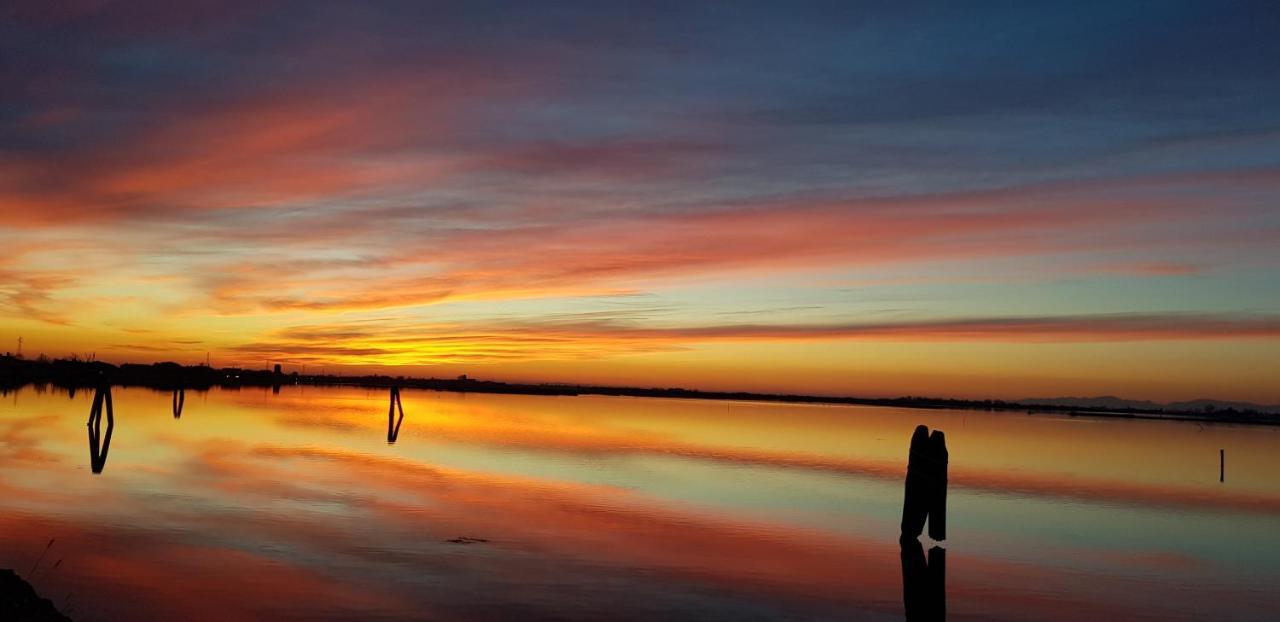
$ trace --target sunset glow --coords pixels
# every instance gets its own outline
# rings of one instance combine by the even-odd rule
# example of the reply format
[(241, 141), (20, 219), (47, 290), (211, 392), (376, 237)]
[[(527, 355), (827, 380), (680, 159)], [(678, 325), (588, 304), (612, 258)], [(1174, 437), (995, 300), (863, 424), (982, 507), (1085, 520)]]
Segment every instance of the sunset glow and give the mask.
[(916, 395), (1006, 398), (1111, 394), (1162, 401), (1208, 397), (1280, 405), (1280, 47), (1275, 11), (1210, 3), (1052, 8), (1036, 2), (996, 11), (950, 9), (926, 13), (885, 3), (814, 5), (681, 3), (670, 7), (462, 3), (448, 10), (428, 3), (224, 2), (169, 3), (17, 2), (0, 20), (0, 353), (88, 355), (116, 363), (159, 361), (358, 372), (844, 395)]

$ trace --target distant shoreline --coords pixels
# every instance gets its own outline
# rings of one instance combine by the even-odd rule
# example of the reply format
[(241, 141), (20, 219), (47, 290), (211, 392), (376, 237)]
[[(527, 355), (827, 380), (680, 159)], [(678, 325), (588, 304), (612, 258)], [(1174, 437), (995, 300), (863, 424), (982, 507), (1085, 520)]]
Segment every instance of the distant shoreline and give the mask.
[(463, 376), (453, 379), (395, 377), (382, 375), (353, 376), (279, 373), (273, 371), (181, 365), (169, 362), (148, 365), (132, 364), (114, 365), (102, 362), (70, 359), (30, 360), (0, 355), (0, 389), (15, 389), (32, 384), (49, 384), (70, 389), (107, 385), (136, 386), (162, 390), (255, 387), (279, 387), (293, 385), (380, 388), (401, 387), (449, 392), (565, 396), (592, 395), (792, 403), (881, 406), (906, 408), (1005, 411), (1101, 418), (1132, 418), (1213, 423), (1280, 425), (1280, 413), (1225, 408), (1212, 411), (1101, 407), (1044, 404), (997, 400), (974, 400), (909, 396), (889, 398), (713, 391), (678, 388), (651, 388), (564, 384), (560, 383), (528, 384), (478, 380)]

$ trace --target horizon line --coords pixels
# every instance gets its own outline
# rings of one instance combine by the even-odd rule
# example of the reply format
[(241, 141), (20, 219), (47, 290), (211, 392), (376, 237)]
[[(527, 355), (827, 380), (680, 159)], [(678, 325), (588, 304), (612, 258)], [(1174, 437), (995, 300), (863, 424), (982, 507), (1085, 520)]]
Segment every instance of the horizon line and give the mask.
[[(1037, 397), (1028, 396), (1014, 399), (956, 397), (952, 396), (906, 395), (872, 397), (864, 395), (785, 392), (766, 392), (742, 389), (722, 390), (693, 388), (677, 386), (649, 386), (547, 381), (534, 382), (476, 378), (466, 374), (444, 378), (385, 374), (300, 373), (296, 370), (288, 373), (281, 371), (280, 377), (332, 378), (353, 380), (364, 379), (417, 382), (490, 384), (514, 388), (556, 388), (579, 389), (586, 393), (643, 397), (749, 400), (754, 399), (795, 403), (821, 403), (841, 405), (889, 405), (894, 402), (983, 405), (1004, 410), (1048, 408), (1065, 410), (1072, 409), (1093, 414), (1103, 411), (1128, 412), (1199, 413), (1199, 410), (1179, 410), (1175, 405), (1202, 402), (1228, 404), (1221, 409), (1264, 414), (1280, 414), (1280, 404), (1268, 404), (1242, 400), (1231, 400), (1208, 397), (1167, 401), (1133, 399), (1112, 395)], [(202, 363), (188, 365), (173, 361), (154, 361), (150, 363), (112, 363), (95, 358), (82, 359), (73, 354), (66, 358), (51, 358), (42, 353), (35, 358), (28, 358), (5, 351), (0, 357), (37, 364), (51, 364), (55, 362), (108, 365), (118, 369), (124, 366), (149, 367), (175, 365), (181, 368), (207, 369), (214, 372), (231, 370), (276, 376), (271, 366), (283, 367), (283, 363), (268, 363), (261, 369), (234, 366), (216, 367)], [(1077, 400), (1113, 400), (1131, 403), (1121, 406), (1109, 406), (1066, 403)], [(633, 395), (642, 392), (686, 393), (696, 395)], [(1149, 404), (1158, 407), (1138, 406), (1134, 404)], [(1239, 405), (1246, 410), (1234, 410)]]

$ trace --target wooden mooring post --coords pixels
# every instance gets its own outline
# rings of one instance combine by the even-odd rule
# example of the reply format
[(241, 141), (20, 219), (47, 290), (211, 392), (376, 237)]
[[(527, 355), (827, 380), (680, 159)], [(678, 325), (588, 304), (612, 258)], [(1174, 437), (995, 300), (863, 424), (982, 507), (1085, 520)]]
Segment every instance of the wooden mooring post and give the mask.
[(918, 425), (911, 438), (904, 494), (904, 504), (901, 525), (901, 533), (904, 538), (918, 538), (923, 532), (927, 520), (930, 538), (939, 541), (946, 540), (946, 512), (947, 476), (949, 457), (944, 434), (941, 430), (934, 430), (931, 434), (926, 426)]
[(946, 528), (948, 473), (949, 453), (946, 447), (944, 432), (935, 429), (929, 436), (929, 457), (931, 461), (931, 465), (928, 495), (929, 501), (928, 534), (930, 538), (936, 541), (942, 541), (946, 539)]
[[(387, 441), (390, 444), (395, 443), (398, 438), (398, 433), (404, 417), (404, 413), (399, 390), (396, 386), (390, 389), (390, 401), (388, 415)], [(399, 415), (398, 420), (395, 415), (398, 410)]]
[(906, 479), (900, 541), (902, 562), (904, 611), (908, 622), (939, 622), (946, 619), (946, 590), (945, 586), (946, 550), (940, 546), (934, 546), (928, 552), (927, 561), (919, 539), (927, 521), (929, 537), (936, 541), (946, 540), (946, 505), (949, 455), (943, 431), (934, 429), (931, 434), (926, 426), (918, 425), (911, 436)]
[[(91, 469), (94, 474), (100, 474), (104, 468), (108, 453), (114, 425), (114, 414), (110, 387), (100, 387), (96, 390), (87, 425), (88, 431)], [(107, 416), (107, 427), (104, 437), (101, 427), (102, 416), (104, 409)]]

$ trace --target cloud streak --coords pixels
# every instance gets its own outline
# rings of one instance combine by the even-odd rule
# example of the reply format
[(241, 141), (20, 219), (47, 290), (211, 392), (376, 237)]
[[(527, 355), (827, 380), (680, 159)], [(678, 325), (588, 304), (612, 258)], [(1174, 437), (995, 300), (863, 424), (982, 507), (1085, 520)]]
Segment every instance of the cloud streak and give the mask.
[[(247, 265), (218, 271), (235, 274), (212, 292), (220, 308), (261, 311), (318, 310), (364, 310), (426, 305), (449, 300), (495, 299), (616, 293), (642, 283), (753, 276), (831, 269), (879, 269), (944, 262), (989, 262), (1041, 257), (1067, 258), (1060, 274), (1163, 276), (1193, 274), (1198, 271), (1176, 261), (1097, 263), (1096, 254), (1147, 247), (1147, 253), (1216, 245), (1244, 252), (1262, 246), (1270, 233), (1206, 232), (1203, 239), (1188, 244), (1179, 230), (1165, 230), (1164, 224), (1196, 222), (1200, 217), (1196, 202), (1178, 198), (1124, 198), (1132, 185), (1105, 183), (1078, 188), (1046, 187), (901, 199), (794, 199), (702, 206), (694, 210), (610, 214), (571, 221), (529, 225), (438, 228), (423, 231), (423, 247), (399, 250), (400, 243), (412, 244), (417, 223), (401, 220), (402, 232), (388, 234), (387, 243), (396, 251), (372, 251), (363, 271), (331, 271), (284, 266), (257, 274)], [(351, 230), (367, 226), (360, 212), (350, 212)], [(1198, 180), (1172, 182), (1203, 188)], [(351, 276), (373, 278), (366, 287)]]
[(741, 324), (671, 327), (657, 327), (621, 320), (510, 322), (428, 325), (387, 323), (343, 324), (303, 326), (279, 331), (269, 340), (238, 345), (234, 349), (243, 354), (294, 361), (343, 361), (355, 364), (424, 364), (446, 362), (494, 362), (535, 356), (544, 359), (592, 359), (627, 353), (671, 351), (709, 343), (768, 343), (853, 341), (908, 343), (1099, 343), (1122, 342), (1280, 339), (1280, 316), (1264, 314), (1128, 314), (1063, 316), (987, 317), (834, 324)]

